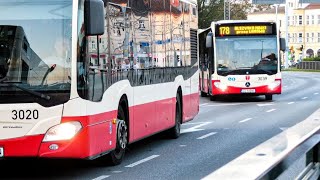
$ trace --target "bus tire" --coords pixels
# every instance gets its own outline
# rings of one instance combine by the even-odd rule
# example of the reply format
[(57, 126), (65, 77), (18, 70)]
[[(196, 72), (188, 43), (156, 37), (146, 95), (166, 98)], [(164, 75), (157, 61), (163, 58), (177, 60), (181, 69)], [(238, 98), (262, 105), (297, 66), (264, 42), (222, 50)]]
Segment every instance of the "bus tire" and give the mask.
[(175, 120), (175, 126), (173, 128), (169, 129), (169, 137), (173, 139), (177, 139), (180, 135), (181, 126), (182, 118), (182, 105), (181, 100), (179, 92), (176, 97)]
[(267, 94), (266, 96), (265, 94), (265, 99), (268, 100), (272, 100), (273, 98), (272, 94)]
[(202, 91), (201, 92), (201, 97), (206, 97), (207, 95), (207, 93)]
[(127, 146), (128, 142), (128, 128), (125, 119), (125, 113), (122, 106), (119, 106), (118, 110), (118, 114), (117, 116), (118, 120), (117, 124), (117, 128), (116, 133), (117, 131), (116, 147), (114, 150), (109, 153), (109, 157), (111, 165), (117, 165), (121, 164), (125, 154), (125, 150)]
[(212, 101), (216, 101), (217, 97), (213, 95), (210, 95), (210, 100)]

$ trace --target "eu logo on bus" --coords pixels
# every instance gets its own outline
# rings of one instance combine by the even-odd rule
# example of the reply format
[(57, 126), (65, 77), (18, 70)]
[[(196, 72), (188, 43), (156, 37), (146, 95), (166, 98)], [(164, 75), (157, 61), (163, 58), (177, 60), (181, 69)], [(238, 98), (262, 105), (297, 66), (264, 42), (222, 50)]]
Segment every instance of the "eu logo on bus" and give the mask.
[(228, 81), (235, 81), (237, 79), (234, 77), (230, 77), (229, 76)]

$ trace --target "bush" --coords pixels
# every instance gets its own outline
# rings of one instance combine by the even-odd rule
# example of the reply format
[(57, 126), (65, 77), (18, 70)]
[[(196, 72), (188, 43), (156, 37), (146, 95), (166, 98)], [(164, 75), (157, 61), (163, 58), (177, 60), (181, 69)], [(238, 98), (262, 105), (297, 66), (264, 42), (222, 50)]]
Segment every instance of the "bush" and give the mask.
[(311, 58), (304, 58), (303, 61), (320, 61), (320, 57), (313, 57)]

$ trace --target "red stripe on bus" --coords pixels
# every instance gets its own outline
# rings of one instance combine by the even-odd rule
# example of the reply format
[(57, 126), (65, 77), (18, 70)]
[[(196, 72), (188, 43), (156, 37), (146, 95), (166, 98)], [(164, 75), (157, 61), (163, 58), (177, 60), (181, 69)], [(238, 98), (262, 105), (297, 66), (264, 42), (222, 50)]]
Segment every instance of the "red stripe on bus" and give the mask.
[[(4, 140), (0, 140), (0, 147), (4, 147), (4, 151), (5, 157), (37, 157), (35, 156), (50, 158), (86, 158), (99, 155), (100, 154), (115, 148), (116, 140), (116, 125), (111, 122), (116, 117), (117, 111), (108, 112), (92, 115), (85, 116), (65, 117), (62, 118), (61, 123), (72, 121), (80, 121), (83, 127), (81, 130), (73, 139), (65, 141), (47, 142), (42, 142), (44, 135), (27, 136), (18, 138)], [(130, 116), (130, 142), (138, 140), (174, 126), (175, 120), (175, 97), (150, 103), (134, 106), (129, 108)], [(199, 104), (199, 97), (198, 93), (183, 96), (183, 121), (191, 120), (199, 111), (199, 106), (195, 106), (195, 104)], [(54, 144), (60, 147), (56, 150), (51, 150), (49, 147)]]

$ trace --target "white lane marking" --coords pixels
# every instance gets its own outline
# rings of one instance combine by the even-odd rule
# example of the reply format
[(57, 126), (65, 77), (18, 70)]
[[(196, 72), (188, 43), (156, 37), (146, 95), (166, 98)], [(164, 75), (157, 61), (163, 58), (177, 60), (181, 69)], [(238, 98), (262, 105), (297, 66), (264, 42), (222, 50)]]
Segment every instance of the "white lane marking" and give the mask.
[(314, 93), (314, 95), (318, 95), (320, 93)]
[(178, 145), (181, 147), (186, 147), (186, 145)]
[(303, 99), (307, 99), (309, 97), (302, 97), (304, 98), (300, 98)]
[(291, 105), (289, 104), (294, 104), (296, 102), (290, 102), (287, 104)]
[(231, 128), (229, 128), (224, 128), (224, 130), (227, 130)]
[(232, 103), (230, 104), (218, 104), (208, 105), (205, 107), (214, 107), (227, 106), (233, 106), (245, 104), (246, 103)]
[(123, 171), (112, 171), (112, 173), (121, 173)]
[(202, 104), (198, 105), (200, 106), (204, 106), (208, 104), (209, 103), (204, 103)]
[(188, 122), (181, 125), (190, 125), (199, 124), (208, 123), (206, 122)]
[(101, 176), (100, 176), (96, 178), (92, 179), (93, 180), (102, 180), (107, 178), (111, 176), (109, 175), (103, 175)]
[(251, 120), (253, 118), (247, 118), (245, 119), (238, 122), (241, 123)]
[(261, 107), (264, 106), (270, 106), (275, 104), (265, 103), (263, 104), (256, 104)]
[(129, 167), (127, 168), (131, 167), (130, 168), (138, 165), (153, 159), (160, 156), (161, 155), (154, 155), (150, 156), (146, 158), (131, 164), (124, 167)]
[(204, 123), (197, 125), (187, 129), (182, 129), (180, 133), (194, 132), (204, 130), (202, 129), (196, 129), (201, 127), (209, 124), (213, 122), (204, 122)]
[(266, 112), (270, 113), (268, 112), (272, 112), (276, 110), (277, 109), (271, 109), (267, 111)]
[(196, 138), (199, 140), (206, 138), (213, 135), (217, 133), (218, 132), (212, 132), (210, 133), (209, 133), (200, 137)]
[(284, 88), (287, 88), (289, 86), (284, 86)]

